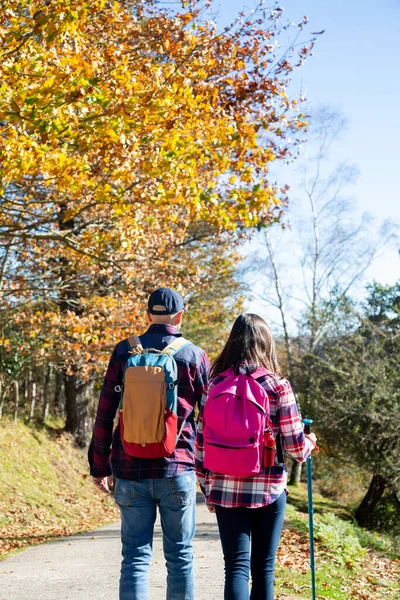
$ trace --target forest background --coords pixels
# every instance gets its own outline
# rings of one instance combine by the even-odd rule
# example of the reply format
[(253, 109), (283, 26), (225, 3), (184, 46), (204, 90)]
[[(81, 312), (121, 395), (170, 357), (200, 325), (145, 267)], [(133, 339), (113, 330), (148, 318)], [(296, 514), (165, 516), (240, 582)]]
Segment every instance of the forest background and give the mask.
[[(144, 328), (146, 296), (156, 287), (166, 284), (181, 291), (189, 308), (184, 333), (215, 356), (235, 315), (247, 305), (251, 292), (257, 311), (264, 315), (263, 298), (273, 312), (281, 361), (291, 380), (303, 413), (315, 419), (322, 450), (315, 469), (320, 488), (328, 497), (344, 497), (359, 524), (396, 533), (399, 511), (399, 386), (399, 283), (370, 281), (365, 295), (359, 295), (371, 267), (382, 252), (394, 253), (398, 247), (395, 224), (368, 219), (354, 211), (350, 191), (356, 176), (354, 161), (342, 160), (335, 148), (345, 136), (346, 118), (336, 106), (311, 107), (297, 76), (321, 35), (304, 15), (295, 22), (287, 20), (281, 7), (259, 3), (222, 26), (218, 5), (210, 2), (108, 2), (104, 0), (30, 2), (7, 0), (1, 5), (0, 150), (0, 289), (1, 295), (0, 414), (3, 424), (24, 421), (29, 427), (56, 426), (71, 434), (78, 447), (85, 448), (91, 431), (99, 389), (110, 353), (116, 341)], [(291, 483), (297, 483), (302, 473), (294, 468)], [(253, 253), (250, 260), (243, 266), (243, 256)], [(295, 194), (286, 185), (295, 181)]]

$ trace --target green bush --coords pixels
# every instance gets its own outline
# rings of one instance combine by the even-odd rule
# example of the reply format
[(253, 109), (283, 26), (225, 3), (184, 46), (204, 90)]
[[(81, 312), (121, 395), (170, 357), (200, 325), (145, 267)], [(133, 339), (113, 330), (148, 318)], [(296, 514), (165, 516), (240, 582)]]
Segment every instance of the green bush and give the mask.
[(319, 518), (315, 525), (315, 537), (325, 548), (328, 552), (332, 554), (335, 561), (340, 564), (350, 566), (365, 554), (366, 550), (364, 549), (356, 529), (359, 529), (351, 523), (344, 521), (332, 513), (329, 513)]

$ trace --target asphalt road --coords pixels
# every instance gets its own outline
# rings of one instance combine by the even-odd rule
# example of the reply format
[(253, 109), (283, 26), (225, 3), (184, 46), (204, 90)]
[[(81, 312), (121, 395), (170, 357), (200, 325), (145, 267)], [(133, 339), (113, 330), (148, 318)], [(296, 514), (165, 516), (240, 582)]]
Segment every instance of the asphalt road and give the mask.
[[(0, 600), (118, 600), (118, 592), (120, 557), (120, 524), (116, 523), (101, 528), (95, 531), (57, 540), (33, 547), (0, 562)], [(197, 505), (197, 531), (194, 546), (194, 557), (196, 585), (196, 600), (211, 600), (223, 598), (223, 562), (215, 516), (207, 511), (200, 494)], [(153, 549), (153, 557), (149, 575), (150, 593), (150, 600), (165, 600), (166, 569), (162, 549), (162, 538), (159, 523), (157, 523)]]

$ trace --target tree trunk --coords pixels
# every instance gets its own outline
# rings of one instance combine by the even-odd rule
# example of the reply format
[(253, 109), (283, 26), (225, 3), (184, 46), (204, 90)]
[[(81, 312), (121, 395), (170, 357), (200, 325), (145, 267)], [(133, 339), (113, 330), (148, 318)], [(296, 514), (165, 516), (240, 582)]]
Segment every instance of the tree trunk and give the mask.
[(17, 421), (19, 405), (19, 385), (18, 381), (14, 381), (14, 392), (15, 396), (14, 415), (14, 422), (16, 422)]
[(32, 402), (32, 372), (30, 368), (28, 372), (27, 386), (27, 390), (26, 403), (30, 406)]
[(78, 446), (83, 448), (87, 445), (88, 439), (87, 423), (88, 409), (88, 403), (86, 389), (88, 384), (80, 384), (76, 373), (70, 374), (64, 373), (64, 386), (66, 402), (66, 413), (67, 417), (66, 421), (65, 430), (73, 435)]
[(0, 376), (0, 419), (2, 418), (3, 414), (4, 399), (5, 395), (5, 390), (3, 384), (3, 380)]
[(29, 383), (27, 379), (25, 378), (23, 382), (24, 398), (24, 406), (27, 406), (29, 402)]
[(66, 420), (65, 430), (74, 436), (79, 446), (81, 446), (80, 433), (81, 429), (82, 407), (81, 395), (78, 378), (76, 373), (69, 374), (65, 372), (64, 377), (65, 406)]
[(292, 467), (290, 476), (289, 485), (296, 486), (300, 484), (301, 479), (302, 467), (302, 463), (296, 462), (298, 461), (293, 460), (292, 463)]
[[(86, 441), (85, 426), (87, 414), (87, 405), (85, 395), (85, 383), (79, 380), (77, 373), (77, 368), (76, 364), (70, 364), (64, 367), (63, 374), (65, 398), (66, 421), (65, 430), (73, 435), (78, 446), (83, 447), (86, 445)], [(61, 314), (68, 312), (73, 312), (79, 315), (79, 301), (76, 289), (76, 272), (74, 268), (65, 257), (60, 256), (60, 276), (64, 284), (60, 294), (59, 303)], [(74, 220), (66, 218), (67, 208), (67, 204), (61, 204), (58, 219), (58, 224), (60, 231), (74, 230)]]
[(36, 400), (36, 382), (34, 382), (32, 383), (31, 394), (31, 403), (30, 410), (29, 421), (32, 421), (34, 417), (35, 412)]
[(95, 380), (91, 380), (88, 384), (86, 392), (88, 410), (87, 419), (87, 427), (88, 433), (93, 431), (94, 422), (97, 410), (97, 398), (95, 397), (95, 393), (94, 389), (95, 385)]
[(59, 416), (61, 412), (60, 407), (60, 398), (62, 389), (63, 375), (61, 371), (57, 368), (56, 367), (55, 378), (55, 386), (53, 403), (54, 411), (55, 416)]
[(80, 386), (78, 403), (79, 413), (79, 425), (76, 440), (78, 446), (83, 448), (87, 446), (89, 441), (89, 412), (90, 398), (93, 393), (94, 381), (88, 381), (88, 382)]
[(357, 510), (355, 514), (355, 521), (361, 526), (365, 524), (376, 506), (382, 497), (387, 485), (387, 483), (385, 479), (378, 475), (374, 475), (372, 479), (368, 490)]
[(49, 392), (50, 382), (52, 371), (52, 366), (48, 365), (46, 372), (43, 389), (43, 404), (42, 415), (43, 421), (48, 417), (49, 411)]
[[(283, 328), (285, 345), (289, 364), (289, 377), (299, 411), (300, 414), (300, 408), (296, 392), (296, 382), (295, 365), (292, 348), (291, 339), (287, 323), (284, 301), (281, 285), (280, 276), (274, 250), (269, 238), (268, 229), (265, 229), (265, 240), (268, 253), (273, 270), (275, 290), (278, 301), (277, 306), (280, 312), (281, 320)], [(299, 485), (301, 477), (302, 465), (293, 459), (289, 484), (294, 486)]]
[[(275, 290), (278, 301), (277, 306), (280, 312), (281, 319), (284, 335), (285, 346), (289, 364), (289, 377), (299, 412), (300, 414), (300, 407), (296, 391), (296, 382), (295, 363), (293, 355), (292, 345), (286, 317), (286, 311), (284, 303), (284, 298), (281, 286), (280, 276), (274, 250), (270, 241), (268, 230), (267, 228), (264, 233), (265, 237), (265, 241), (273, 271)], [(302, 465), (293, 459), (289, 484), (294, 486), (299, 485), (301, 477)]]
[(292, 388), (296, 388), (294, 361), (290, 335), (287, 323), (286, 314), (281, 286), (280, 277), (276, 260), (275, 253), (271, 244), (268, 232), (268, 228), (265, 231), (265, 240), (268, 253), (273, 270), (275, 290), (278, 301), (277, 306), (279, 310), (281, 318), (284, 335), (285, 344), (289, 365), (289, 375)]
[(70, 433), (75, 434), (78, 428), (78, 412), (77, 399), (76, 378), (76, 374), (70, 374), (64, 373), (64, 387), (66, 403), (66, 421), (65, 430)]

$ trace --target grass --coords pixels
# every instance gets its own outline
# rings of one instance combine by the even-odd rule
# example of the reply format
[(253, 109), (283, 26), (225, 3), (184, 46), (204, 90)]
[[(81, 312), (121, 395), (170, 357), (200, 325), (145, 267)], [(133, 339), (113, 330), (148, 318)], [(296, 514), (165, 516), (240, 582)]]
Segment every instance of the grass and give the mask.
[[(346, 506), (315, 493), (313, 497), (315, 512), (314, 516), (317, 596), (318, 600), (347, 600), (354, 599), (367, 600), (400, 599), (399, 568), (400, 564), (396, 542), (388, 535), (377, 535), (359, 527), (354, 523)], [(307, 492), (303, 485), (290, 490), (286, 515), (286, 525), (278, 555), (276, 598), (280, 599), (311, 598), (309, 555)]]
[(52, 538), (89, 530), (118, 518), (118, 512), (114, 505), (113, 500), (97, 491), (90, 480), (86, 455), (72, 444), (72, 439), (54, 426), (30, 427), (20, 422), (14, 423), (3, 419), (0, 423), (0, 556), (5, 556), (11, 552)]

